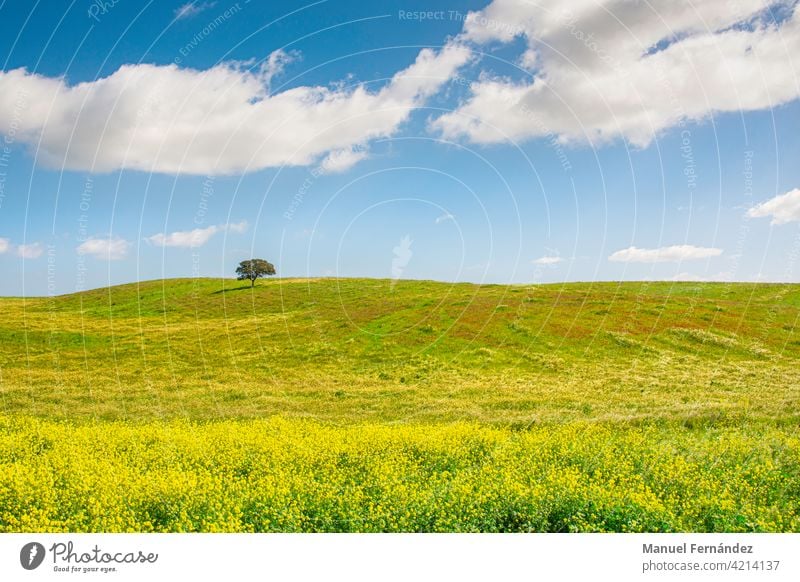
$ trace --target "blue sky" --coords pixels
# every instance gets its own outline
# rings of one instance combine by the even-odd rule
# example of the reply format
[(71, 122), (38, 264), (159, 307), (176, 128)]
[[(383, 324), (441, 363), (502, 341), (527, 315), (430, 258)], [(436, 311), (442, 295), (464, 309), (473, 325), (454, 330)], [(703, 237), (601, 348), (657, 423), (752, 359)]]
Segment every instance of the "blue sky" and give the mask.
[(652, 2), (648, 11), (637, 2), (595, 0), (570, 3), (478, 2), (164, 2), (4, 2), (0, 8), (0, 135), (0, 295), (45, 295), (160, 277), (232, 276), (238, 261), (254, 256), (274, 261), (281, 276), (354, 276), (504, 283), (609, 280), (797, 281), (800, 276), (800, 166), (800, 16), (795, 2), (741, 1), (738, 10), (719, 11), (718, 2)]

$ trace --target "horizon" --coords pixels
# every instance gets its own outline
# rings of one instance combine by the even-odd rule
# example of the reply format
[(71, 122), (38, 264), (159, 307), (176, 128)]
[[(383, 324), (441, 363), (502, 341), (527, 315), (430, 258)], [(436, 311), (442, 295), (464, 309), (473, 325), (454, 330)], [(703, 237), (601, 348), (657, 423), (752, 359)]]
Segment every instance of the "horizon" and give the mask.
[(288, 276), (386, 277), (505, 284), (625, 280), (800, 281), (800, 166), (784, 162), (800, 155), (800, 87), (785, 80), (800, 49), (800, 9), (796, 0), (740, 5), (720, 15), (713, 2), (698, 2), (704, 28), (675, 7), (624, 13), (638, 19), (635, 39), (624, 21), (581, 7), (524, 6), (507, 0), (398, 3), (380, 0), (367, 6), (332, 2), (291, 9), (244, 2), (187, 4), (178, 0), (140, 8), (125, 5), (77, 7), (64, 2), (44, 8), (11, 2), (0, 8), (0, 51), (7, 55), (0, 73), (0, 247), (0, 297), (62, 294), (138, 280), (226, 275), (238, 261), (254, 255), (268, 256)]
[[(625, 280), (561, 281), (504, 283), (460, 281), (451, 281), (432, 279), (414, 279), (410, 278), (394, 279), (387, 277), (341, 277), (329, 275), (330, 276), (299, 276), (284, 277), (276, 276), (257, 280), (253, 290), (265, 283), (295, 282), (338, 281), (378, 281), (393, 285), (404, 282), (421, 283), (432, 283), (444, 285), (469, 285), (477, 287), (496, 286), (506, 287), (557, 286), (575, 286), (610, 285), (625, 286), (659, 284), (682, 286), (686, 285), (735, 286), (746, 285), (755, 287), (762, 286), (789, 286), (800, 285), (798, 282), (765, 281), (724, 281), (702, 280), (665, 280), (659, 279)], [(248, 282), (232, 277), (219, 277), (203, 276), (201, 277), (172, 277), (119, 282), (114, 284), (65, 293), (33, 295), (0, 295), (0, 299), (43, 299), (63, 297), (129, 286), (153, 283), (186, 282), (212, 282), (217, 281), (224, 282), (241, 283), (241, 285), (230, 289), (252, 289)]]

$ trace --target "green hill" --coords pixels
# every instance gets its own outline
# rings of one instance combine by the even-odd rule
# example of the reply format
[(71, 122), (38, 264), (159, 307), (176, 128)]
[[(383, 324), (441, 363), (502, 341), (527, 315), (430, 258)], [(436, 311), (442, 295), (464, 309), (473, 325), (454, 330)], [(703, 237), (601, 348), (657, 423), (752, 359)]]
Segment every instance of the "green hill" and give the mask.
[(232, 280), (150, 281), (53, 298), (0, 300), (0, 532), (367, 531), (697, 531), (701, 532), (800, 531), (799, 344), (800, 285), (625, 283), (511, 286), (372, 280), (274, 280), (249, 288)]
[(795, 420), (799, 417), (800, 337), (796, 330), (800, 308), (800, 286), (761, 284), (617, 283), (511, 286), (353, 279), (279, 280), (260, 282), (254, 290), (233, 280), (196, 279), (145, 282), (50, 298), (0, 299), (0, 393), (5, 410), (52, 418), (132, 419), (178, 417), (201, 419), (262, 417), (277, 414), (341, 422), (363, 421), (422, 422), (465, 419), (512, 425), (554, 421), (667, 419), (697, 422), (744, 419)]

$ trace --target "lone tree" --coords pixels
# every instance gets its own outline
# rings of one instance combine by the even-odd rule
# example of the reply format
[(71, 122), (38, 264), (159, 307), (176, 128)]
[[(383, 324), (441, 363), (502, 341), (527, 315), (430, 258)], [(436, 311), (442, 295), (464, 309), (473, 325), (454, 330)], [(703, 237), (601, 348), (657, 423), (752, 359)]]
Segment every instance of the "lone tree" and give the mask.
[(251, 287), (254, 286), (256, 279), (267, 276), (275, 275), (276, 271), (274, 265), (267, 261), (262, 259), (253, 259), (242, 261), (236, 270), (238, 280), (251, 280)]

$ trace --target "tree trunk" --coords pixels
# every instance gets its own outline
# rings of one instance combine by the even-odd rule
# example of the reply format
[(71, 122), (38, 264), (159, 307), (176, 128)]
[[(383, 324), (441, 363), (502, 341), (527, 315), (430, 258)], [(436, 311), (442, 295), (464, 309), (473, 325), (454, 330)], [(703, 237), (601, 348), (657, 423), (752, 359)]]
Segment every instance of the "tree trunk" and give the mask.
[(256, 278), (252, 278), (251, 281), (251, 288), (253, 288), (254, 287), (255, 279)]

